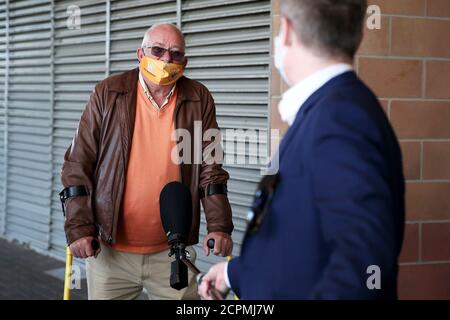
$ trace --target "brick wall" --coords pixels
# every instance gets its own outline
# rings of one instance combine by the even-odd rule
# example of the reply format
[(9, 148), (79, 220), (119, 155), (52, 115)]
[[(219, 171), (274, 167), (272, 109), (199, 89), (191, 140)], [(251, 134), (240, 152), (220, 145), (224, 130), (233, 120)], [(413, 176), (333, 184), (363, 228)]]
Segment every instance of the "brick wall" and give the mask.
[[(382, 14), (380, 30), (370, 30), (366, 28), (364, 39), (355, 62), (355, 68), (360, 76), (376, 93), (393, 126), (400, 141), (404, 160), (404, 172), (407, 184), (406, 201), (406, 223), (404, 243), (400, 261), (399, 292), (400, 299), (450, 299), (450, 0), (369, 0), (369, 4), (374, 4), (380, 6)], [(273, 66), (272, 68), (271, 93), (271, 126), (285, 132), (288, 126), (279, 119), (277, 106), (281, 93), (287, 89)], [(281, 0), (273, 0), (272, 32), (275, 37), (279, 30), (279, 4)]]

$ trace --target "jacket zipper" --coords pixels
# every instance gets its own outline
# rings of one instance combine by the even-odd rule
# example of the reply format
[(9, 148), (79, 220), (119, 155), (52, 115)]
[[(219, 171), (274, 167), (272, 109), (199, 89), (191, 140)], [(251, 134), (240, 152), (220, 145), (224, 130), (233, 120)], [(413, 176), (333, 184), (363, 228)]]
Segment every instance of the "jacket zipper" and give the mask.
[[(120, 205), (118, 210), (117, 205), (117, 201), (121, 203), (122, 199), (117, 199), (116, 195), (114, 198), (116, 202), (114, 206), (114, 212), (112, 216), (111, 227), (111, 231), (109, 235), (107, 240), (110, 245), (112, 245), (113, 239), (114, 228), (116, 220), (116, 216), (117, 216), (120, 210)], [(124, 152), (122, 155), (122, 159), (124, 166), (124, 168), (122, 174), (122, 195), (123, 195), (125, 179), (124, 176), (127, 171), (127, 168), (128, 164), (125, 157), (125, 156)], [(129, 114), (126, 114), (125, 111), (122, 113), (122, 117), (124, 121), (124, 123), (130, 124), (129, 119)], [(129, 136), (131, 137), (132, 133), (131, 132), (131, 127), (130, 125), (128, 126)], [(131, 147), (131, 138), (130, 138), (129, 145), (130, 149)], [(123, 95), (121, 95), (120, 98), (123, 99)], [(130, 94), (129, 92), (126, 94)]]
[(112, 244), (112, 237), (111, 235), (108, 237), (104, 239), (103, 238), (103, 237), (105, 234), (103, 231), (103, 229), (101, 225), (99, 224), (97, 224), (99, 231), (99, 238), (106, 241), (110, 244)]
[[(179, 111), (181, 107), (181, 103), (180, 103), (176, 105), (174, 117), (175, 127), (176, 131), (178, 128), (177, 123), (177, 119)], [(183, 165), (181, 162), (179, 165), (179, 170), (181, 183), (184, 183), (183, 174)], [(178, 153), (179, 155), (179, 151), (177, 146)]]

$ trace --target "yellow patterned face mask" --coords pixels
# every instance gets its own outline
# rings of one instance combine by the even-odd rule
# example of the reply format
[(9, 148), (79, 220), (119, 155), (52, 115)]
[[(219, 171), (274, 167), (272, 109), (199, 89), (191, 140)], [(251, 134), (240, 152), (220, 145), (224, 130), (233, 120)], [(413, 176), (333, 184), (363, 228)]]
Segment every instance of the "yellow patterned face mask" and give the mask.
[(169, 63), (146, 56), (141, 59), (139, 66), (141, 72), (143, 76), (154, 84), (163, 86), (170, 85), (176, 82), (183, 74), (184, 69), (184, 65), (177, 64), (173, 63)]

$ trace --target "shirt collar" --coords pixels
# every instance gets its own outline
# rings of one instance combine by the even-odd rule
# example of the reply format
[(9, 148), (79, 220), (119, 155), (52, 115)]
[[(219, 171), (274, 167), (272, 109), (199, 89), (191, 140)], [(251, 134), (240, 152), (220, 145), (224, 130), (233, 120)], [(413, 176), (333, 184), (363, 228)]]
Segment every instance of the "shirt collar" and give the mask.
[(161, 106), (158, 106), (158, 105), (151, 94), (151, 93), (146, 84), (141, 73), (139, 71), (139, 82), (145, 93), (145, 94), (154, 107), (155, 107), (158, 109), (160, 109), (164, 107), (170, 100), (175, 90), (176, 84), (176, 82), (169, 93), (166, 97), (164, 101)]
[(349, 64), (340, 63), (332, 65), (314, 73), (297, 84), (284, 93), (279, 105), (279, 109), (282, 120), (287, 122), (290, 126), (294, 121), (298, 112), (303, 104), (318, 90), (330, 80), (348, 71), (353, 70), (353, 67)]

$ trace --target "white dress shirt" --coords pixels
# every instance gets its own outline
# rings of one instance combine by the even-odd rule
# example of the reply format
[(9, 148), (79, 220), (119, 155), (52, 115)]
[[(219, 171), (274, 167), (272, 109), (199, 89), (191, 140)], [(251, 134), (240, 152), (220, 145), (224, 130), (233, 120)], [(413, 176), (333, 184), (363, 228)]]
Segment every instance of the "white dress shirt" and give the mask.
[(351, 64), (335, 64), (325, 68), (309, 76), (295, 85), (284, 93), (278, 107), (281, 117), (281, 119), (291, 125), (294, 121), (298, 112), (303, 104), (319, 89), (329, 81), (334, 78), (344, 73), (353, 69)]
[(164, 106), (168, 104), (175, 90), (176, 84), (177, 83), (175, 83), (170, 91), (161, 105), (161, 106), (158, 105), (151, 94), (149, 89), (145, 82), (141, 73), (139, 71), (139, 82), (144, 91), (144, 92), (148, 99), (155, 108), (159, 110), (163, 108)]

